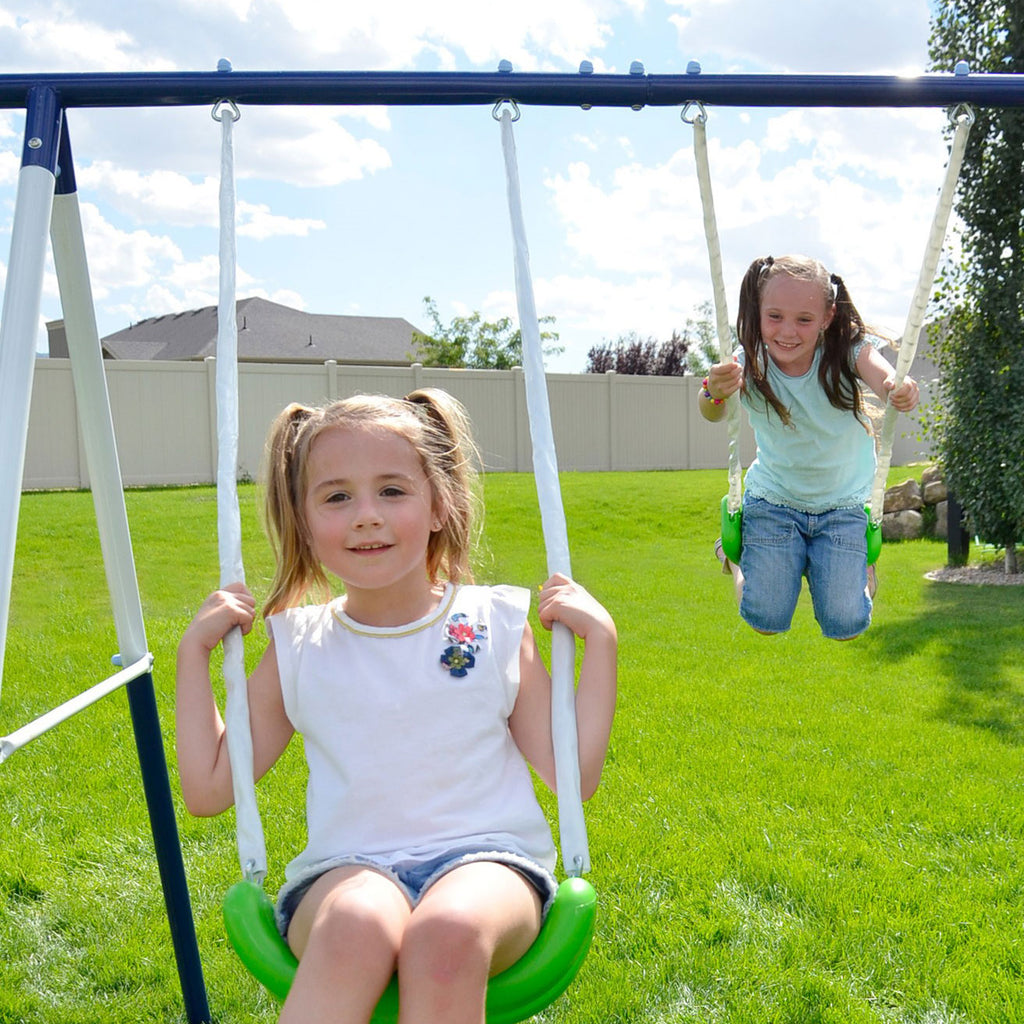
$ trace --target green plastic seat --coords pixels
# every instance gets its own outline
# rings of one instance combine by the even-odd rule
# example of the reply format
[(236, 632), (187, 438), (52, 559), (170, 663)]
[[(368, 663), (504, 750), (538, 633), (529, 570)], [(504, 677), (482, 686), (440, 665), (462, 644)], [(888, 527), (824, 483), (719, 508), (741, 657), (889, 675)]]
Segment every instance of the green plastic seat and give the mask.
[[(536, 940), (519, 961), (489, 981), (486, 1003), (488, 1024), (514, 1024), (536, 1014), (563, 993), (577, 973), (590, 947), (596, 920), (596, 894), (590, 883), (580, 877), (563, 880)], [(224, 899), (224, 920), (229, 941), (250, 973), (279, 1001), (283, 1001), (291, 987), (298, 961), (277, 929), (272, 904), (260, 885), (245, 879), (231, 886)], [(373, 1024), (395, 1024), (398, 1014), (398, 981), (394, 977), (380, 1000), (372, 1018)]]

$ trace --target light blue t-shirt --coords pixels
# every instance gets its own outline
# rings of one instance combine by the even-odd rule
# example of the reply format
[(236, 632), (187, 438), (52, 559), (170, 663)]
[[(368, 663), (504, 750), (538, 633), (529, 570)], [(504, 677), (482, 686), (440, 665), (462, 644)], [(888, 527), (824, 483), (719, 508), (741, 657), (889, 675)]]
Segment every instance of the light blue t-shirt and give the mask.
[[(810, 370), (800, 377), (787, 376), (768, 358), (768, 380), (777, 397), (789, 411), (792, 423), (784, 425), (776, 412), (752, 386), (748, 394), (741, 394), (741, 403), (747, 411), (757, 444), (757, 455), (745, 476), (745, 494), (809, 513), (821, 513), (832, 509), (862, 506), (869, 500), (876, 466), (874, 438), (852, 412), (840, 410), (831, 405), (818, 379), (821, 350), (816, 350)], [(865, 341), (856, 345), (852, 359), (856, 359)], [(745, 353), (737, 353), (741, 364)]]

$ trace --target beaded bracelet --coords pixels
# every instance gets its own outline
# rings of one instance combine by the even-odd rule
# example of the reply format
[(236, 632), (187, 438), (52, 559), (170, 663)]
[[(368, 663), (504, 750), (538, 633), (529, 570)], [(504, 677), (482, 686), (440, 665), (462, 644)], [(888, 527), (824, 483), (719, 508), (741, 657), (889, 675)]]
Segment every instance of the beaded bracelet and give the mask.
[(702, 382), (702, 395), (716, 406), (721, 405), (726, 401), (722, 398), (713, 398), (709, 390), (708, 385), (709, 381), (708, 377), (705, 377)]

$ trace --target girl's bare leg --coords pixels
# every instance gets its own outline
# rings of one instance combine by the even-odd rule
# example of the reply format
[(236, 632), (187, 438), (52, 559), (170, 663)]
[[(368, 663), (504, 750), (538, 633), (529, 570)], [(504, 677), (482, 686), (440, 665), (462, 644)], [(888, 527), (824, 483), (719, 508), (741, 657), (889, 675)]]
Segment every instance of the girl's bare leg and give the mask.
[(484, 1024), (486, 985), (488, 977), (512, 965), (529, 948), (538, 933), (541, 921), (541, 900), (535, 888), (514, 869), (498, 863), (481, 861), (458, 867), (430, 887), (410, 917), (399, 954), (399, 1024)]
[(300, 902), (289, 928), (288, 941), (300, 961), (290, 993), (279, 1017), (281, 1024), (367, 1024), (395, 969), (403, 935), (411, 914), (407, 898), (393, 882), (375, 870), (349, 865), (329, 872), (317, 880)]

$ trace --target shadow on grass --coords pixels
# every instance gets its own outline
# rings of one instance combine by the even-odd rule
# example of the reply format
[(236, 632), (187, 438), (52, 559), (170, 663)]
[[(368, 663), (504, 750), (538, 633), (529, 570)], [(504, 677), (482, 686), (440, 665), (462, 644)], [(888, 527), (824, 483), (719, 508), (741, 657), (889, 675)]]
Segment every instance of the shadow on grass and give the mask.
[(958, 726), (986, 730), (1009, 745), (1024, 745), (1024, 627), (1024, 589), (1016, 587), (988, 587), (924, 581), (918, 610), (902, 621), (876, 622), (863, 638), (891, 665), (917, 669), (923, 659), (930, 674), (945, 684), (945, 701), (937, 711), (938, 718)]

